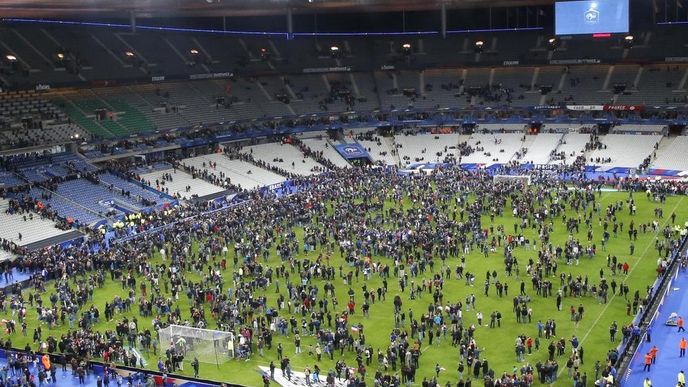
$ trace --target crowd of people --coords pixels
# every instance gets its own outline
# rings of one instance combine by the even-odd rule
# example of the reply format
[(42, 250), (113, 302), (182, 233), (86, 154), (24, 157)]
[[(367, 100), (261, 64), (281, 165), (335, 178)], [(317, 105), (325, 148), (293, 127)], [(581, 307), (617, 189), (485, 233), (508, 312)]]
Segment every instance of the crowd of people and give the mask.
[[(614, 230), (613, 238), (622, 238), (625, 229), (657, 234), (663, 238), (655, 245), (658, 255), (665, 260), (678, 245), (678, 233), (668, 225), (640, 228), (617, 220), (618, 212), (633, 209), (639, 195), (629, 196), (628, 200), (603, 205), (598, 198), (602, 181), (589, 181), (571, 171), (570, 182), (580, 188), (571, 190), (562, 181), (551, 178), (552, 171), (531, 171), (537, 190), (519, 184), (495, 182), (485, 171), (467, 171), (452, 166), (430, 174), (405, 177), (379, 169), (335, 170), (296, 181), (302, 190), (288, 198), (250, 192), (250, 217), (245, 205), (207, 213), (206, 208), (189, 204), (151, 214), (144, 224), (127, 230), (133, 236), (93, 250), (97, 237), (80, 246), (52, 247), (22, 255), (14, 262), (21, 269), (38, 273), (32, 277), (34, 291), (15, 292), (1, 300), (3, 308), (11, 311), (17, 327), (24, 327), (27, 313), (35, 311), (48, 326), (69, 325), (70, 332), (58, 338), (34, 330), (35, 349), (49, 349), (86, 359), (105, 358), (135, 366), (140, 359), (130, 349), (137, 348), (167, 357), (161, 362), (164, 371), (176, 369), (175, 354), (157, 340), (155, 330), (171, 324), (233, 331), (236, 334), (240, 356), (276, 356), (275, 360), (288, 366), (287, 351), (301, 357), (303, 337), (314, 365), (307, 370), (312, 375), (322, 356), (344, 362), (345, 351), (354, 364), (341, 363), (335, 375), (358, 387), (371, 375), (378, 385), (420, 382), (415, 375), (421, 366), (424, 346), (447, 345), (459, 354), (458, 377), (451, 377), (459, 386), (470, 386), (478, 377), (486, 386), (529, 386), (533, 381), (553, 382), (565, 367), (576, 386), (585, 386), (590, 375), (581, 371), (584, 345), (575, 338), (557, 338), (554, 311), (562, 310), (567, 300), (577, 304), (587, 297), (598, 302), (610, 302), (608, 291), (623, 262), (609, 255), (598, 279), (567, 274), (566, 266), (604, 254), (602, 240), (612, 235), (588, 235), (588, 239), (572, 237), (562, 245), (552, 243), (552, 233), (592, 230), (592, 222)], [(515, 345), (517, 360), (524, 360), (523, 353), (548, 347), (549, 360), (500, 373), (491, 368), (474, 334), (481, 328), (482, 312), (475, 308), (476, 297), (508, 297), (508, 280), (526, 275), (514, 300), (515, 321), (532, 324), (536, 320), (547, 320), (530, 333), (518, 334)], [(466, 256), (472, 252), (502, 255), (505, 273), (487, 272), (483, 295), (458, 300), (442, 291), (449, 280), (464, 282), (470, 288), (479, 274)], [(372, 348), (363, 324), (352, 324), (351, 316), (368, 316), (376, 303), (394, 303), (387, 348)], [(647, 201), (660, 204), (668, 194), (685, 194), (686, 184), (631, 179), (617, 184), (626, 189), (647, 194)], [(92, 298), (107, 278), (121, 282), (125, 296), (109, 298), (104, 311), (92, 305)], [(609, 358), (600, 365), (596, 381), (616, 378), (616, 362)], [(511, 213), (517, 221), (513, 230), (484, 222)], [(552, 298), (552, 310), (532, 310), (531, 300), (535, 297)], [(426, 312), (415, 310), (404, 304), (426, 296), (431, 298)], [(507, 311), (495, 311), (489, 316), (491, 326), (498, 330)], [(98, 330), (99, 321), (117, 320), (117, 330)], [(464, 320), (470, 309), (481, 314), (478, 326)], [(440, 386), (440, 373), (421, 382), (428, 386)], [(583, 319), (582, 307), (572, 307), (571, 319)], [(177, 300), (186, 296), (190, 309), (181, 311)], [(333, 263), (335, 252), (341, 255), (345, 265)], [(274, 302), (263, 295), (268, 291), (278, 294)], [(633, 302), (643, 303), (637, 289)], [(375, 276), (380, 286), (368, 286)], [(537, 238), (526, 238), (535, 229)], [(567, 217), (567, 210), (581, 215)], [(152, 318), (152, 326), (140, 320)]]

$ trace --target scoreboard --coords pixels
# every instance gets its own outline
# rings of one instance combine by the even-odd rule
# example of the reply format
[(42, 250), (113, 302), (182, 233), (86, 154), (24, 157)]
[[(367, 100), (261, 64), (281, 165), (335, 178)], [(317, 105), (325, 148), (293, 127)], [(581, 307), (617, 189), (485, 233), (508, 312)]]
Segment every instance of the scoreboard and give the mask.
[(557, 1), (555, 4), (555, 35), (589, 35), (600, 34), (629, 33), (629, 0), (575, 0), (573, 1)]

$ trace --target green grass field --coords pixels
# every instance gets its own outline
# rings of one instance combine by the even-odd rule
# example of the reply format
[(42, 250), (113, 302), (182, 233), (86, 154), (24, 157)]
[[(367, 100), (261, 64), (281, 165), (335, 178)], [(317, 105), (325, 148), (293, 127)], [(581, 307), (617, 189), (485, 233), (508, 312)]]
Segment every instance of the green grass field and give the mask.
[[(525, 269), (529, 258), (537, 259), (536, 251), (518, 247), (515, 254), (520, 264), (520, 276), (507, 277), (504, 272), (503, 254), (500, 248), (486, 258), (475, 250), (466, 257), (466, 270), (476, 274), (475, 286), (471, 287), (453, 277), (444, 283), (444, 303), (463, 301), (472, 292), (477, 296), (476, 306), (485, 316), (482, 326), (477, 328), (476, 339), (481, 351), (481, 358), (487, 358), (497, 376), (520, 365), (515, 358), (514, 345), (516, 335), (537, 336), (536, 321), (554, 318), (557, 323), (557, 336), (569, 339), (576, 334), (585, 350), (583, 370), (588, 373), (588, 384), (593, 381), (595, 360), (603, 361), (608, 350), (618, 345), (609, 342), (608, 326), (616, 319), (620, 327), (632, 319), (626, 316), (626, 301), (620, 296), (611, 296), (607, 304), (598, 304), (593, 295), (581, 298), (564, 298), (562, 311), (556, 311), (555, 297), (545, 298), (535, 295)], [(604, 268), (606, 277), (611, 278), (611, 272), (606, 267), (606, 254), (616, 255), (620, 262), (628, 262), (631, 268), (628, 276), (617, 275), (616, 282), (630, 285), (630, 297), (638, 289), (643, 296), (646, 287), (656, 280), (655, 268), (658, 255), (653, 245), (656, 237), (663, 239), (661, 234), (639, 232), (634, 255), (629, 255), (627, 228), (616, 237), (612, 235), (605, 252), (600, 247), (602, 228), (596, 214), (593, 224), (594, 240), (598, 247), (597, 255), (591, 259), (584, 257), (578, 265), (567, 265), (560, 260), (558, 271), (588, 277), (591, 283), (598, 283), (600, 269)], [(303, 354), (294, 355), (293, 337), (286, 338), (275, 333), (272, 348), (262, 357), (255, 352), (250, 361), (230, 360), (218, 367), (214, 364), (201, 364), (200, 374), (202, 378), (254, 386), (262, 384), (257, 365), (267, 365), (273, 359), (278, 367), (275, 348), (278, 342), (283, 342), (285, 356), (291, 358), (293, 371), (302, 371), (307, 366), (313, 367), (317, 359), (308, 356), (306, 348), (315, 342), (314, 337), (303, 337)], [(362, 316), (358, 302), (356, 315), (351, 316), (349, 324), (363, 323), (367, 341), (377, 353), (378, 348), (383, 350), (389, 345), (389, 334), (394, 325), (392, 300), (399, 291), (397, 280), (391, 277), (386, 301), (371, 304), (369, 319)], [(442, 386), (448, 381), (456, 384), (459, 355), (448, 336), (447, 340), (431, 347), (425, 338), (415, 383), (435, 376), (435, 363), (447, 370), (440, 372), (439, 382)], [(669, 197), (664, 205), (649, 201), (643, 193), (635, 194), (638, 214), (630, 216), (626, 207), (619, 213), (619, 220), (627, 227), (633, 217), (636, 225), (653, 221), (655, 208), (663, 207), (665, 216), (659, 222), (660, 226), (669, 225), (671, 212), (677, 213), (676, 224), (682, 224), (687, 219), (688, 211), (684, 197)], [(127, 296), (119, 281), (111, 281), (107, 274), (105, 287), (96, 289), (92, 302), (101, 312), (101, 322), (96, 325), (97, 330), (114, 330), (117, 321), (125, 315), (119, 314), (110, 323), (102, 320), (104, 305), (116, 295)], [(518, 294), (522, 279), (532, 299), (533, 319), (531, 324), (518, 324), (512, 312), (512, 298)], [(494, 270), (499, 273), (498, 280), (509, 285), (509, 295), (499, 299), (492, 285), (489, 297), (482, 296), (485, 273)], [(407, 293), (401, 295), (404, 310), (412, 309), (417, 320), (432, 301), (432, 294), (425, 293), (411, 301)], [(32, 330), (39, 325), (35, 310), (28, 312), (28, 335), (24, 338), (18, 329), (12, 338), (14, 348), (22, 348), (28, 343), (36, 350), (38, 346), (32, 342)], [(553, 245), (560, 245), (569, 237), (560, 216), (554, 220)], [(630, 196), (625, 192), (605, 192), (595, 200), (601, 201), (603, 212), (607, 204), (625, 200)], [(495, 219), (494, 225), (504, 225), (507, 235), (513, 231), (515, 221), (508, 202), (504, 215)], [(346, 307), (348, 286), (338, 276), (334, 282), (340, 310)], [(526, 356), (526, 361), (533, 365), (547, 358), (547, 340), (542, 339), (540, 350)], [(569, 307), (583, 303), (587, 312), (577, 326), (570, 320)], [(560, 378), (556, 385), (570, 384), (565, 369), (566, 356), (558, 357)], [(489, 316), (496, 309), (503, 315), (501, 328), (488, 328)], [(43, 324), (43, 339), (50, 335), (57, 338), (69, 328), (61, 325), (50, 330)], [(177, 303), (184, 316), (189, 316), (189, 301), (183, 292)], [(264, 294), (269, 300), (268, 305), (275, 308), (277, 295), (272, 285)], [(475, 310), (464, 312), (464, 325), (477, 324)], [(364, 280), (362, 275), (352, 286), (358, 300), (362, 299), (361, 290)], [(378, 367), (377, 357), (373, 355), (373, 363), (368, 369), (367, 381), (372, 385), (372, 377)], [(337, 269), (341, 265), (348, 271), (340, 254), (336, 251), (330, 264)], [(334, 362), (323, 356), (320, 366), (324, 373), (334, 367)], [(587, 229), (583, 224), (576, 236), (587, 246)], [(382, 281), (376, 274), (367, 282), (368, 288), (381, 286)], [(224, 276), (226, 289), (231, 286), (231, 259)], [(157, 357), (145, 353), (150, 369), (156, 369)], [(345, 350), (344, 358), (349, 366), (355, 366), (354, 355)], [(267, 265), (278, 266), (279, 260), (274, 249)], [(149, 329), (151, 319), (139, 317), (139, 327)], [(537, 229), (526, 229), (525, 236), (531, 240), (536, 239)], [(186, 277), (196, 282), (201, 280), (199, 273), (187, 272)], [(458, 258), (450, 258), (446, 261), (453, 270), (458, 264)], [(183, 374), (193, 374), (187, 356)], [(415, 279), (417, 283), (432, 276), (429, 271)], [(490, 227), (490, 216), (483, 216), (483, 228)], [(552, 279), (555, 294), (560, 283), (558, 276)], [(303, 228), (296, 227), (297, 236), (302, 242)], [(134, 305), (129, 316), (137, 315), (138, 307)], [(284, 278), (279, 278), (281, 290), (286, 288)], [(392, 266), (390, 259), (374, 256), (374, 260), (385, 260)], [(54, 292), (54, 284), (47, 284), (48, 293)], [(154, 256), (151, 261), (161, 263), (160, 256)], [(322, 288), (323, 281), (317, 280), (313, 283)], [(578, 215), (567, 209), (568, 217)], [(48, 294), (43, 294), (43, 300), (48, 304)], [(406, 200), (404, 206), (411, 207), (410, 201)], [(11, 314), (7, 313), (2, 318), (9, 318)]]

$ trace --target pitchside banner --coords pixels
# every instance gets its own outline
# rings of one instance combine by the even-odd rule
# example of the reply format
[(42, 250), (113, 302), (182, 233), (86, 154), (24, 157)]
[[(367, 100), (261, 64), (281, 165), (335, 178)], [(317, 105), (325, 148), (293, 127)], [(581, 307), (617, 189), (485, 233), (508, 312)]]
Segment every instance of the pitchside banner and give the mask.
[(366, 158), (368, 157), (368, 153), (366, 149), (361, 145), (357, 143), (347, 144), (335, 145), (336, 149), (345, 159), (349, 160), (351, 159)]
[(567, 110), (584, 111), (641, 111), (645, 108), (641, 105), (566, 105)]

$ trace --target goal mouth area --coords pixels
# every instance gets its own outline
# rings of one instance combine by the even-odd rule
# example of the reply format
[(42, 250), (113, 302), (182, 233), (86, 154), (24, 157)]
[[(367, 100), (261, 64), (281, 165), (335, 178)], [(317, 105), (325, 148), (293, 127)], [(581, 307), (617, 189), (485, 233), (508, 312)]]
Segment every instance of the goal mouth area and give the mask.
[(179, 325), (171, 325), (158, 330), (161, 346), (165, 350), (168, 348), (173, 348), (187, 360), (191, 360), (195, 357), (202, 363), (221, 364), (235, 357), (234, 333), (225, 331), (199, 328)]

